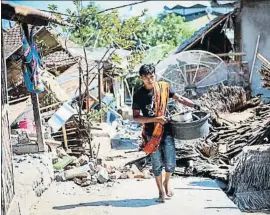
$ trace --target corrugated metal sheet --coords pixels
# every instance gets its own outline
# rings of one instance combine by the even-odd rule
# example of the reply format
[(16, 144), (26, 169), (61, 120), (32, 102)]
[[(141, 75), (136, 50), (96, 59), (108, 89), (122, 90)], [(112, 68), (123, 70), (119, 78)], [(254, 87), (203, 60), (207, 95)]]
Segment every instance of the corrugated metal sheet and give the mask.
[(235, 10), (231, 12), (224, 15), (218, 17), (209, 22), (207, 25), (201, 28), (192, 35), (194, 36), (192, 36), (186, 40), (176, 49), (175, 53), (178, 53), (182, 51), (185, 51), (185, 49), (197, 40), (206, 35), (206, 33), (217, 24), (220, 22), (221, 22), (225, 21), (225, 17), (226, 18), (235, 12)]

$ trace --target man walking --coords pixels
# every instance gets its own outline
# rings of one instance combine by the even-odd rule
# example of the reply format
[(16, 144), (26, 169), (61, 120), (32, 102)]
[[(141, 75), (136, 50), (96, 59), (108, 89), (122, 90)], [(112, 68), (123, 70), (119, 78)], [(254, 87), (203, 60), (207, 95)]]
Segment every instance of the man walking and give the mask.
[[(173, 197), (173, 193), (169, 186), (169, 182), (171, 175), (174, 171), (176, 164), (175, 145), (170, 124), (168, 123), (166, 118), (168, 111), (168, 99), (172, 98), (181, 103), (199, 110), (200, 106), (194, 103), (190, 100), (177, 94), (166, 82), (156, 82), (155, 67), (150, 64), (145, 64), (139, 69), (139, 74), (144, 84), (134, 95), (132, 108), (133, 110), (133, 116), (134, 120), (143, 124), (143, 151), (150, 154), (151, 158), (152, 167), (159, 193), (159, 197), (157, 201), (163, 203), (165, 202), (165, 194), (169, 197)], [(163, 184), (162, 181), (162, 171), (164, 165), (166, 174)]]

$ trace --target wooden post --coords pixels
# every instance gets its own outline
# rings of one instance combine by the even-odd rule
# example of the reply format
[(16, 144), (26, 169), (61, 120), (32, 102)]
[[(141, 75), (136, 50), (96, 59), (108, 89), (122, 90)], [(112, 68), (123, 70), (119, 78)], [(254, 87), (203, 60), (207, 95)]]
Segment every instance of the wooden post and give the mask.
[(121, 85), (119, 86), (121, 86), (120, 91), (120, 105), (122, 108), (125, 104), (124, 99), (124, 88), (125, 88), (124, 84), (124, 80), (122, 77), (121, 81)]
[(79, 128), (83, 127), (82, 126), (82, 107), (83, 103), (82, 92), (82, 72), (81, 63), (79, 60)]
[(62, 128), (64, 143), (65, 149), (68, 150), (67, 137), (65, 125), (63, 125)]
[[(100, 110), (102, 107), (102, 92), (103, 82), (102, 84), (103, 78), (103, 74), (100, 63), (99, 61), (98, 66), (98, 89), (99, 105)], [(102, 116), (100, 116), (100, 124), (102, 121)]]
[(36, 128), (37, 140), (39, 152), (44, 152), (45, 150), (45, 146), (44, 135), (43, 133), (41, 120), (40, 109), (38, 97), (36, 93), (31, 93), (31, 96), (33, 108), (33, 112), (35, 123)]
[(133, 105), (133, 101), (134, 91), (134, 87), (132, 87), (132, 91), (131, 102), (131, 108)]

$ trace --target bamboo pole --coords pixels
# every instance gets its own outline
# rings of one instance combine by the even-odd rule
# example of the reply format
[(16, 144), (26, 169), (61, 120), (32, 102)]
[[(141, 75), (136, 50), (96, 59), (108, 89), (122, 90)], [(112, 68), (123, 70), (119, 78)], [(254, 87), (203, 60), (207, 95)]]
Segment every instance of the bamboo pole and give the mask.
[(250, 74), (249, 83), (251, 83), (254, 69), (255, 64), (256, 60), (256, 58), (258, 50), (260, 39), (260, 33), (257, 38), (257, 41), (255, 49), (253, 61), (251, 70)]

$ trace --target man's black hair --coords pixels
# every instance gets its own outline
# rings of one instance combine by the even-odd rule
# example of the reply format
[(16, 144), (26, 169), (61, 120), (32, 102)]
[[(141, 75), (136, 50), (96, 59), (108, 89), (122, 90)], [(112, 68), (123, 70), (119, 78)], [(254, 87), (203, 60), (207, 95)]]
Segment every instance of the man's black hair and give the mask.
[(151, 74), (155, 74), (155, 68), (153, 64), (145, 64), (141, 66), (139, 72), (140, 76)]

